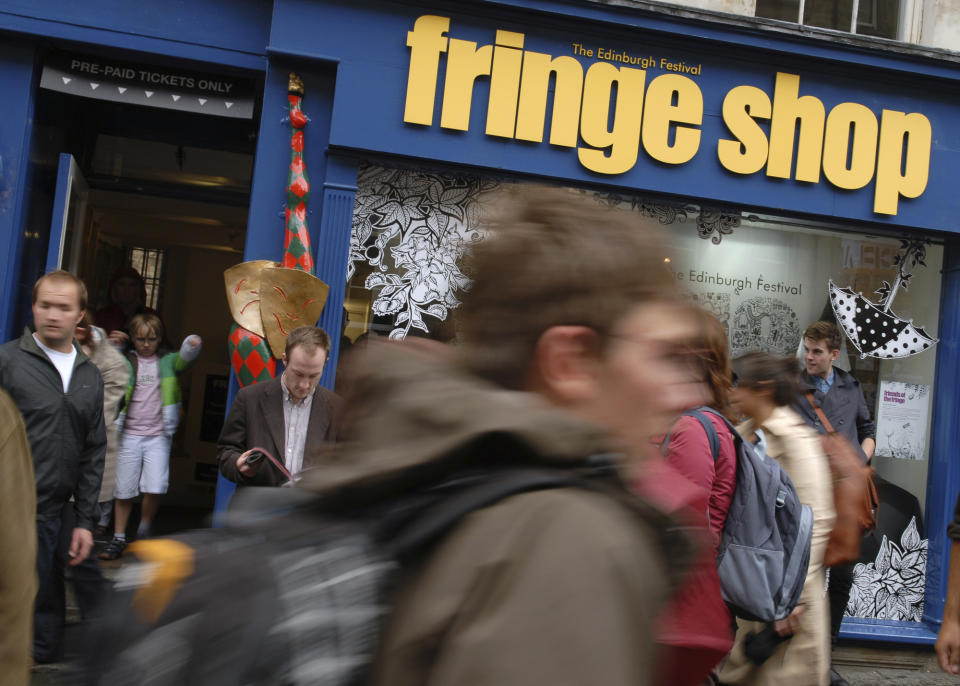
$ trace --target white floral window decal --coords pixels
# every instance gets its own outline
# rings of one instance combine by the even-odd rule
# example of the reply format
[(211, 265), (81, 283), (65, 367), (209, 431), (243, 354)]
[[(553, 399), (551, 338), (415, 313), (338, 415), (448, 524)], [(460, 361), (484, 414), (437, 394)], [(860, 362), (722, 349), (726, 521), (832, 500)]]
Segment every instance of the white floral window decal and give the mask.
[(427, 316), (445, 321), (449, 310), (459, 306), (458, 292), (469, 288), (469, 280), (460, 270), (458, 262), (471, 245), (484, 237), (479, 225), (480, 195), (499, 187), (498, 182), (465, 175), (452, 175), (365, 165), (360, 169), (353, 219), (347, 275), (348, 282), (357, 273), (366, 272), (364, 287), (374, 293), (371, 309), (374, 316), (392, 319), (391, 339), (402, 339), (414, 329), (430, 333)]
[(928, 541), (920, 537), (914, 516), (902, 533), (899, 546), (884, 536), (875, 561), (867, 564), (857, 563), (854, 569), (854, 581), (847, 607), (846, 614), (853, 617), (911, 621), (921, 622), (924, 606), (924, 596)]

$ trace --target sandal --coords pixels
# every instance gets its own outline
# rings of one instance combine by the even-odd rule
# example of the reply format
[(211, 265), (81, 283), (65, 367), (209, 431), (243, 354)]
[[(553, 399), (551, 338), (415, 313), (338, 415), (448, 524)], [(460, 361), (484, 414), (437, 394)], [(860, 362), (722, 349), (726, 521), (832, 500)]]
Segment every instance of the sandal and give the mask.
[(102, 560), (115, 560), (122, 556), (127, 544), (126, 541), (113, 538), (98, 556)]

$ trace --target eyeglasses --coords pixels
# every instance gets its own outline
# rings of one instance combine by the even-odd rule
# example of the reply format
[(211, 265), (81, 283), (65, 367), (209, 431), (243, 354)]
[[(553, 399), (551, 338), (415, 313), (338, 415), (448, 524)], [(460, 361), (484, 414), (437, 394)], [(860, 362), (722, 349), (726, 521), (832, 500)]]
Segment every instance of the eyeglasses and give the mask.
[(157, 337), (152, 337), (146, 338), (138, 337), (133, 339), (135, 343), (144, 344), (153, 344), (158, 342), (159, 338)]

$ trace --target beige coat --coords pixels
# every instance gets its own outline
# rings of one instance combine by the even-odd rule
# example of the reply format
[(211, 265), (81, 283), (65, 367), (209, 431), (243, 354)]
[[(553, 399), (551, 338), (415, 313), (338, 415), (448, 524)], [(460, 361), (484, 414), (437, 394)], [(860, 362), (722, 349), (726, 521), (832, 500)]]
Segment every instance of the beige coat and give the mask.
[(0, 520), (3, 524), (0, 528), (0, 604), (0, 679), (5, 686), (27, 686), (30, 682), (29, 664), (33, 638), (33, 606), (37, 588), (36, 571), (36, 488), (31, 454), (22, 418), (16, 406), (6, 392), (0, 389)]
[[(568, 487), (520, 494), (468, 515), (401, 584), (371, 681), (376, 686), (533, 686), (645, 686), (654, 683), (656, 614), (690, 555), (689, 544), (670, 519), (624, 489), (608, 492)], [(489, 387), (439, 358), (401, 350), (410, 346), (371, 346), (363, 365), (365, 375), (349, 386), (359, 396), (347, 409), (347, 442), (339, 445), (329, 464), (308, 472), (302, 485), (355, 505), (401, 493), (495, 461), (582, 468), (587, 457), (605, 451), (605, 440), (598, 429), (550, 406), (537, 396)]]
[[(830, 634), (829, 601), (825, 594), (825, 572), (823, 558), (835, 518), (832, 483), (828, 460), (821, 450), (819, 438), (789, 407), (780, 407), (761, 426), (767, 439), (767, 455), (777, 460), (786, 470), (793, 482), (802, 503), (812, 506), (814, 518), (810, 563), (800, 602), (807, 607), (794, 636), (781, 644), (763, 665), (756, 667), (743, 655), (743, 644), (746, 633), (761, 631), (761, 624), (739, 620), (735, 645), (721, 671), (720, 680), (725, 684), (751, 686), (827, 686), (829, 682), (830, 656)], [(755, 427), (751, 420), (737, 428), (745, 438), (753, 434)]]
[(118, 445), (119, 439), (114, 423), (119, 411), (119, 406), (130, 378), (130, 369), (122, 354), (111, 345), (102, 329), (93, 327), (92, 335), (96, 342), (89, 351), (88, 356), (101, 372), (104, 384), (104, 417), (107, 439), (107, 445), (100, 491), (98, 502), (113, 501), (114, 493)]

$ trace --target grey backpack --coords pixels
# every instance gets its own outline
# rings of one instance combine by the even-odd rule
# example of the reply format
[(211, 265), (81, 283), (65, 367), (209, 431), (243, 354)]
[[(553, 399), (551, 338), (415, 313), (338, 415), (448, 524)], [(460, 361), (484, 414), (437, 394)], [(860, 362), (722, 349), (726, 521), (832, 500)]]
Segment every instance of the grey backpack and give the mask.
[(777, 461), (761, 456), (750, 442), (744, 439), (724, 416), (707, 406), (684, 413), (700, 422), (708, 438), (713, 459), (717, 459), (720, 444), (718, 432), (706, 413), (721, 417), (733, 437), (737, 461), (735, 489), (725, 523), (717, 559), (722, 596), (735, 616), (749, 620), (770, 622), (787, 617), (798, 604), (808, 570), (814, 513), (810, 507), (801, 503), (789, 476)]
[(241, 492), (224, 528), (190, 531), (170, 538), (149, 539), (134, 544), (100, 619), (88, 629), (84, 663), (76, 681), (87, 686), (352, 686), (367, 683), (397, 580), (467, 515), (511, 496), (542, 489), (599, 487), (600, 482), (617, 484), (614, 464), (581, 469), (511, 468), (463, 473), (373, 507), (336, 514), (313, 494), (297, 489), (247, 487)]

